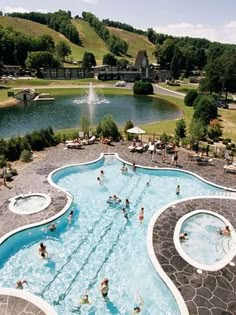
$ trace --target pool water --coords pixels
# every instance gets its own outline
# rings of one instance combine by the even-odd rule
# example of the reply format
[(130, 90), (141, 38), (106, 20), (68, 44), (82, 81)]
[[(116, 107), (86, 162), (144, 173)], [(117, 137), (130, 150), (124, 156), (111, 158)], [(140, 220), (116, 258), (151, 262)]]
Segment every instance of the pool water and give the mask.
[(33, 208), (36, 212), (37, 209), (43, 209), (48, 204), (48, 200), (45, 197), (41, 196), (33, 195), (35, 196), (21, 197), (17, 198), (15, 203), (14, 204), (15, 211), (18, 213), (26, 214), (31, 213), (31, 212)]
[[(127, 175), (122, 174), (120, 170), (122, 165), (115, 157), (111, 156), (89, 165), (84, 165), (65, 168), (55, 173), (52, 179), (57, 184), (73, 194), (75, 200), (67, 213), (56, 221), (57, 227), (55, 232), (45, 231), (45, 227), (30, 229), (13, 236), (0, 246), (0, 287), (14, 287), (17, 279), (26, 279), (30, 285), (24, 289), (39, 295), (55, 308), (59, 315), (82, 314), (95, 314), (99, 315), (114, 314), (121, 314), (130, 315), (135, 301), (135, 297), (138, 293), (143, 297), (144, 303), (142, 314), (180, 315), (179, 309), (175, 299), (168, 288), (153, 268), (147, 252), (146, 241), (148, 223), (155, 212), (169, 202), (186, 197), (213, 194), (222, 194), (222, 190), (206, 184), (193, 176), (177, 171), (137, 169), (134, 173), (130, 168)], [(108, 197), (115, 194), (124, 201), (127, 197), (130, 202), (129, 217), (128, 221), (124, 217), (120, 206), (112, 206), (106, 202)], [(99, 291), (99, 282), (106, 276), (110, 281), (109, 299), (105, 302)], [(49, 260), (40, 259), (36, 251), (41, 240), (46, 244), (49, 255)], [(89, 292), (90, 305), (79, 305), (80, 298), (87, 288)], [(144, 220), (141, 225), (138, 221), (138, 214), (141, 207), (144, 207)], [(68, 212), (74, 210), (73, 223), (68, 225)], [(96, 179), (104, 169), (103, 185), (99, 184)], [(180, 196), (176, 196), (175, 190), (178, 183), (180, 187)], [(150, 185), (145, 184), (149, 181)]]
[(192, 216), (187, 219), (183, 224), (181, 230), (188, 233), (188, 240), (181, 242), (182, 248), (188, 256), (197, 262), (206, 265), (212, 265), (218, 262), (224, 258), (230, 251), (232, 246), (232, 240), (231, 236), (226, 236), (220, 235), (219, 231), (225, 227), (225, 223), (219, 218), (213, 215), (205, 213), (200, 213)]

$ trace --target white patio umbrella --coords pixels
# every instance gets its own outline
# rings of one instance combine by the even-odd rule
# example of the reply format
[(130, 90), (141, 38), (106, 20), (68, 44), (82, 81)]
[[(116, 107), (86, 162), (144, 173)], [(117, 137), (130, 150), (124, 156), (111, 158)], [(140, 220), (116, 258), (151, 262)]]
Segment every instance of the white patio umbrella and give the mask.
[(139, 127), (138, 126), (134, 126), (133, 128), (127, 130), (128, 133), (137, 134), (141, 134), (141, 141), (142, 139), (142, 134), (146, 133), (146, 131), (145, 131)]

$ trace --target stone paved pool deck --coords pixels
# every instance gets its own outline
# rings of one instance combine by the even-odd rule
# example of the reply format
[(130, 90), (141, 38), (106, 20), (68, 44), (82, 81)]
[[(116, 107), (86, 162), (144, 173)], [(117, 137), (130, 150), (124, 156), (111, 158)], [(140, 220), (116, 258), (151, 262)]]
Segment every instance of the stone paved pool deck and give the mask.
[[(0, 195), (0, 237), (18, 227), (43, 220), (51, 217), (60, 211), (65, 205), (67, 200), (65, 195), (47, 183), (47, 176), (52, 170), (66, 165), (87, 162), (98, 158), (102, 152), (107, 153), (118, 153), (121, 158), (131, 163), (134, 162), (138, 165), (153, 167), (172, 167), (170, 159), (165, 163), (161, 163), (161, 156), (157, 155), (153, 162), (151, 152), (133, 153), (128, 150), (128, 143), (120, 144), (120, 143), (109, 146), (97, 143), (92, 145), (86, 146), (82, 149), (66, 149), (63, 144), (47, 149), (30, 163), (19, 168), (19, 174), (10, 185), (12, 189), (1, 186)], [(236, 267), (227, 266), (219, 271), (215, 272), (204, 272), (200, 275), (196, 273), (196, 269), (191, 266), (179, 256), (174, 246), (173, 239), (173, 230), (178, 219), (186, 213), (199, 208), (218, 212), (227, 218), (236, 230), (236, 200), (224, 200), (220, 196), (213, 201), (207, 198), (199, 199), (193, 199), (187, 202), (177, 204), (175, 208), (169, 208), (161, 214), (155, 225), (153, 233), (153, 244), (156, 256), (164, 270), (180, 291), (187, 305), (190, 315), (236, 315)], [(236, 189), (236, 175), (231, 173), (224, 173), (223, 168), (225, 162), (214, 158), (213, 165), (200, 165), (188, 160), (187, 151), (179, 150), (178, 169), (191, 171), (216, 184)], [(39, 213), (28, 215), (20, 215), (11, 213), (8, 209), (8, 199), (18, 194), (26, 194), (30, 192), (37, 192), (49, 194), (52, 198), (52, 202), (49, 208)], [(18, 315), (14, 312), (5, 313), (6, 307), (2, 300), (6, 296), (0, 295), (0, 315), (7, 314)], [(45, 313), (37, 312), (23, 312), (19, 314), (26, 314), (41, 315)], [(227, 192), (228, 196), (236, 194)], [(166, 226), (168, 233), (163, 230)]]

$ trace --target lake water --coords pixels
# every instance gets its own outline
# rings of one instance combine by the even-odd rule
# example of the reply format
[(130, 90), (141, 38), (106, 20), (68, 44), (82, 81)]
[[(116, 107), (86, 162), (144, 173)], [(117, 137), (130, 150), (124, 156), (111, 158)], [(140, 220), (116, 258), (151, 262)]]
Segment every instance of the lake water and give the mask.
[(75, 101), (80, 99), (84, 96), (72, 95), (74, 96), (64, 96), (56, 97), (55, 101), (31, 102), (10, 107), (0, 109), (0, 138), (5, 138), (17, 135), (21, 135), (32, 131), (51, 126), (54, 130), (66, 128), (72, 128), (79, 127), (80, 123), (80, 117), (83, 115), (89, 115), (92, 125), (96, 125), (104, 115), (111, 114), (114, 120), (119, 125), (123, 125), (129, 118), (136, 124), (144, 124), (164, 120), (174, 119), (181, 116), (182, 112), (174, 105), (164, 100), (156, 98), (150, 97), (120, 96), (104, 96), (109, 103), (93, 104), (88, 104), (84, 103), (76, 104)]

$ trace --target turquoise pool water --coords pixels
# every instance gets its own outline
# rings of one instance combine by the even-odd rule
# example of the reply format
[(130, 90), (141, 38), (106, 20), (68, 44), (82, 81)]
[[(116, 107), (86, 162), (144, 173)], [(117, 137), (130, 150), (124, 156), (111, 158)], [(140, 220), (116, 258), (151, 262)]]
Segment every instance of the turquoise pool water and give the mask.
[(232, 246), (232, 240), (230, 236), (226, 236), (220, 235), (219, 230), (224, 229), (225, 223), (219, 218), (213, 215), (205, 213), (200, 213), (192, 216), (187, 219), (183, 224), (181, 230), (188, 233), (188, 240), (181, 242), (181, 246), (187, 255), (194, 260), (199, 263), (207, 265), (212, 265), (218, 262), (224, 258), (230, 251)]
[[(59, 315), (86, 314), (104, 315), (109, 314), (118, 314), (131, 315), (136, 295), (140, 294), (144, 300), (143, 314), (180, 315), (176, 301), (168, 288), (155, 271), (148, 256), (146, 245), (146, 234), (149, 221), (153, 214), (164, 205), (171, 201), (185, 197), (223, 193), (220, 189), (204, 183), (190, 175), (175, 171), (137, 169), (135, 173), (130, 169), (127, 175), (122, 174), (120, 170), (122, 164), (112, 156), (92, 164), (66, 168), (55, 173), (53, 177), (54, 182), (73, 194), (74, 202), (68, 212), (56, 221), (57, 228), (55, 232), (45, 231), (45, 227), (39, 227), (18, 233), (2, 244), (0, 248), (0, 287), (14, 287), (17, 279), (26, 279), (30, 285), (24, 289), (39, 295), (55, 308)], [(111, 206), (106, 201), (109, 195), (117, 194), (124, 201), (127, 197), (130, 201), (129, 218), (127, 222), (119, 206)], [(109, 300), (104, 301), (99, 292), (99, 282), (105, 277), (109, 277), (110, 283)], [(37, 255), (37, 250), (40, 240), (46, 244), (49, 255), (49, 260), (43, 260)], [(79, 305), (79, 301), (86, 288), (89, 292), (90, 305)], [(138, 214), (141, 207), (144, 207), (144, 220), (141, 225), (138, 221)], [(72, 224), (68, 225), (68, 214), (71, 209), (75, 210)], [(103, 185), (98, 184), (97, 178), (104, 169)], [(180, 196), (176, 196), (175, 190), (177, 183), (181, 187)], [(149, 187), (145, 184), (150, 181)]]

